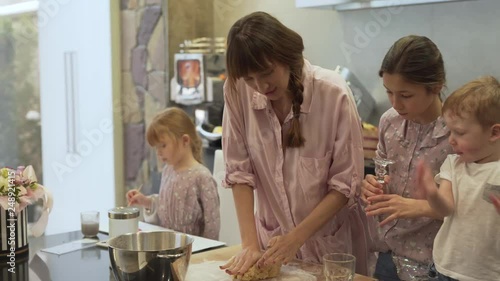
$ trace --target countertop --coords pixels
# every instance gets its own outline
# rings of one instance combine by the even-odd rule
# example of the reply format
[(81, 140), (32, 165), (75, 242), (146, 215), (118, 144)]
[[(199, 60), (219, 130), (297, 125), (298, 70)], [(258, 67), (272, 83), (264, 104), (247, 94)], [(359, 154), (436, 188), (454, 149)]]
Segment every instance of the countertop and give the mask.
[[(39, 250), (83, 239), (80, 230), (71, 232), (34, 238), (32, 236), (29, 241), (29, 255), (21, 256), (16, 256), (15, 275), (7, 271), (8, 267), (3, 262), (0, 266), (0, 280), (19, 281), (87, 281), (91, 280), (106, 281), (115, 281), (113, 274), (110, 268), (109, 254), (107, 249), (95, 246), (66, 253), (59, 255), (46, 253)], [(190, 264), (202, 263), (207, 260), (214, 260), (225, 261), (240, 250), (240, 246), (231, 246), (210, 250), (192, 255)], [(302, 269), (308, 271), (308, 268), (317, 273), (321, 272), (321, 265), (313, 264), (299, 263)], [(354, 280), (357, 281), (371, 281), (375, 279), (357, 275)], [(97, 237), (101, 240), (107, 240), (108, 236), (100, 233)], [(324, 278), (318, 274), (318, 281), (323, 281)]]
[[(74, 251), (59, 255), (47, 253), (39, 250), (83, 239), (81, 231), (80, 230), (71, 232), (34, 238), (32, 236), (29, 241), (29, 257), (19, 258), (16, 262), (16, 275), (7, 272), (5, 267), (0, 267), (0, 280), (25, 281), (87, 281), (91, 280), (102, 281), (104, 280), (115, 281), (110, 265), (109, 254), (107, 248), (94, 246)], [(98, 237), (100, 241), (108, 240), (108, 235), (99, 232)], [(197, 255), (193, 253), (193, 258)], [(25, 277), (29, 276), (29, 279)]]
[[(66, 233), (37, 237), (39, 238), (29, 238), (29, 261), (16, 263), (19, 275), (25, 272), (29, 277), (29, 279), (6, 279), (4, 280), (55, 281), (73, 281), (104, 280), (115, 281), (110, 265), (109, 255), (107, 249), (96, 246), (70, 252), (65, 254), (59, 255), (42, 252), (39, 250), (83, 239), (81, 231), (74, 231)], [(99, 240), (107, 240), (108, 236), (100, 233), (98, 236)]]
[[(202, 253), (194, 254), (191, 258), (190, 264), (194, 264), (201, 263), (205, 261), (224, 261), (229, 259), (241, 249), (240, 245), (226, 247), (208, 251)], [(306, 263), (297, 261), (292, 264), (298, 265), (301, 269), (310, 272), (316, 276), (318, 281), (326, 281), (322, 274), (322, 265), (318, 264)], [(354, 281), (372, 281), (376, 279), (374, 279), (364, 276), (356, 274)]]

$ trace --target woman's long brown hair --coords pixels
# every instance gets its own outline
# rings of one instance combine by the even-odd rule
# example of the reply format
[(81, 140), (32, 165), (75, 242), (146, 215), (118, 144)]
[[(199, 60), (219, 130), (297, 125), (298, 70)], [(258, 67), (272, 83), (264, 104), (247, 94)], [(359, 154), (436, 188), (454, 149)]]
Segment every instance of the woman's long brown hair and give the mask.
[(394, 43), (386, 54), (383, 60), (378, 76), (382, 77), (384, 73), (393, 74), (399, 74), (408, 81), (417, 84), (425, 85), (429, 93), (434, 87), (439, 85), (443, 86), (446, 82), (445, 70), (442, 55), (435, 43), (425, 36), (410, 35), (401, 38)]
[(281, 23), (275, 18), (264, 12), (255, 12), (238, 20), (231, 28), (228, 35), (227, 50), (226, 59), (229, 83), (234, 88), (238, 79), (247, 75), (252, 72), (260, 72), (268, 69), (271, 63), (277, 63), (290, 67), (290, 74), (288, 88), (292, 97), (292, 105), (293, 117), (292, 124), (288, 133), (286, 144), (287, 147), (299, 147), (304, 145), (305, 140), (301, 133), (300, 122), (300, 107), (303, 101), (303, 93), (304, 87), (302, 81), (302, 70), (304, 62), (303, 54), (304, 46), (301, 36)]

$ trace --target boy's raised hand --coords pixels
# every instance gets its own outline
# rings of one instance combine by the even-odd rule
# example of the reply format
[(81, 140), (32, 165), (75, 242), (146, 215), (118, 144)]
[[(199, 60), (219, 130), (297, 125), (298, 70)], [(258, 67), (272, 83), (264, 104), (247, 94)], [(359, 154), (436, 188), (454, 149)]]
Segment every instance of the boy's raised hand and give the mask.
[(417, 165), (417, 185), (419, 190), (423, 192), (424, 197), (427, 198), (437, 196), (438, 192), (438, 189), (435, 182), (434, 181), (434, 177), (430, 168), (423, 160), (420, 160), (418, 164)]

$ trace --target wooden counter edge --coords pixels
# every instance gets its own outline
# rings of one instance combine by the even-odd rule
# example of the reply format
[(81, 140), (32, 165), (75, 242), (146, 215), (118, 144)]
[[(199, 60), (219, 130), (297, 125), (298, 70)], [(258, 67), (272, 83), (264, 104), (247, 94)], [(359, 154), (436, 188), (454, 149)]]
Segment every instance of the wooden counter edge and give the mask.
[[(227, 260), (235, 254), (241, 249), (241, 245), (233, 245), (235, 246), (224, 247), (195, 254), (192, 255), (190, 261), (191, 264), (196, 264), (201, 263), (205, 261), (223, 261)], [(356, 274), (354, 281), (373, 281), (377, 279), (375, 279), (362, 275)]]

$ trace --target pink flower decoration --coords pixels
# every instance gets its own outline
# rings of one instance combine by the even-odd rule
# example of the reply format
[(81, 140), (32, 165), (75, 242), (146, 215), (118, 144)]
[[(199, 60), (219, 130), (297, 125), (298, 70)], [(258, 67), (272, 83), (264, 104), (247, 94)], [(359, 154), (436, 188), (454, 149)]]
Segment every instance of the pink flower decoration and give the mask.
[[(33, 168), (31, 165), (26, 167), (20, 165), (17, 169), (5, 168), (0, 170), (6, 174), (0, 174), (4, 178), (1, 185), (3, 186), (3, 191), (0, 195), (0, 206), (6, 210), (10, 208), (14, 207), (17, 213), (24, 209), (28, 205), (35, 203), (38, 199), (43, 198), (46, 192), (44, 187), (37, 183), (37, 179)], [(8, 188), (11, 187), (7, 181), (7, 171), (15, 172), (12, 176), (14, 177), (14, 187), (17, 191), (16, 199), (19, 200), (13, 205), (11, 200), (9, 203), (9, 192)]]
[[(18, 214), (29, 205), (36, 203), (39, 199), (43, 199), (43, 205), (41, 215), (38, 221), (33, 224), (28, 230), (28, 235), (32, 235), (36, 237), (42, 235), (45, 230), (48, 221), (48, 217), (53, 206), (53, 201), (52, 196), (48, 189), (39, 184), (38, 183), (33, 167), (31, 165), (26, 167), (21, 166), (16, 169), (6, 167), (0, 169), (0, 205), (3, 209), (8, 210), (14, 209)], [(15, 188), (15, 192), (11, 190)]]

